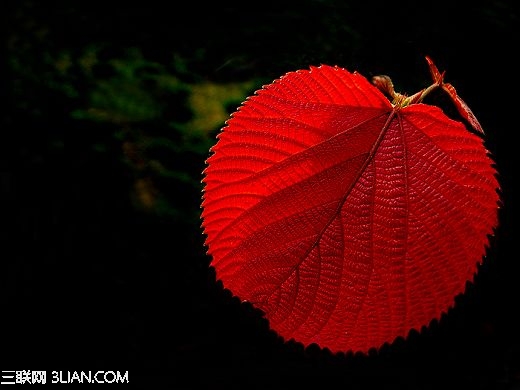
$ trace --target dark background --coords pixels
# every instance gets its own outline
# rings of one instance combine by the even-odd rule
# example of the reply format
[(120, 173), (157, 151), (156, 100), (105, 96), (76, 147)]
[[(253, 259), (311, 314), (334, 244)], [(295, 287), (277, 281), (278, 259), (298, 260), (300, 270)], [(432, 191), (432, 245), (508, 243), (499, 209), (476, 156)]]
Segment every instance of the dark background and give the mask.
[[(7, 97), (3, 106), (0, 147), (1, 175), (2, 265), (1, 278), (2, 370), (129, 370), (130, 383), (141, 388), (276, 389), (282, 388), (401, 389), (520, 389), (518, 255), (512, 244), (518, 234), (513, 223), (514, 196), (513, 167), (517, 160), (517, 133), (519, 17), (514, 1), (470, 2), (462, 6), (456, 1), (420, 2), (321, 1), (275, 2), (161, 2), (150, 0), (142, 3), (57, 1), (45, 2), (22, 0), (2, 3), (5, 50), (1, 91)], [(199, 221), (202, 171), (208, 152), (225, 120), (247, 95), (286, 72), (324, 63), (359, 71), (367, 77), (383, 73), (391, 76), (398, 91), (413, 94), (431, 82), (424, 56), (429, 54), (473, 110), (486, 131), (486, 142), (497, 163), (504, 202), (496, 235), (475, 280), (456, 301), (455, 308), (430, 326), (366, 356), (331, 353), (278, 338), (259, 313), (231, 296), (215, 278), (206, 255)], [(451, 105), (438, 101), (453, 115)]]

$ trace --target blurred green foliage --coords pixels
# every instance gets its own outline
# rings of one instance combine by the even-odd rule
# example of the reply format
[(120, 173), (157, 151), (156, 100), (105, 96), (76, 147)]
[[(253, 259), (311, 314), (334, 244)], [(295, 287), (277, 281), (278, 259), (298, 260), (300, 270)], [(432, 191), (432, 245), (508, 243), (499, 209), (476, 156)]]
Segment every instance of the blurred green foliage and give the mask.
[[(137, 48), (130, 48), (125, 58), (114, 58), (100, 64), (96, 50), (89, 49), (77, 61), (88, 86), (86, 105), (71, 112), (73, 119), (110, 124), (113, 135), (121, 144), (121, 157), (134, 178), (132, 196), (136, 207), (163, 215), (178, 215), (182, 205), (175, 202), (175, 194), (166, 197), (165, 188), (176, 187), (180, 184), (199, 188), (201, 175), (191, 170), (187, 162), (195, 160), (202, 161), (215, 140), (214, 135), (224, 124), (230, 113), (229, 109), (238, 105), (258, 83), (253, 81), (223, 84), (205, 81), (191, 84), (182, 80), (176, 68), (170, 71), (160, 64), (145, 59)], [(107, 76), (99, 77), (91, 69), (96, 66), (103, 66)], [(66, 92), (74, 89), (73, 85), (65, 80), (64, 84)], [(100, 143), (93, 145), (98, 151), (106, 150), (106, 146)], [(60, 62), (56, 62), (55, 65), (59, 71)]]
[[(102, 45), (89, 44), (75, 49), (45, 47), (45, 43), (37, 33), (28, 37), (13, 35), (11, 39), (10, 68), (13, 76), (12, 100), (20, 111), (29, 112), (43, 106), (41, 101), (32, 102), (26, 91), (33, 91), (33, 96), (48, 97), (58, 104), (64, 102), (61, 113), (69, 120), (66, 132), (71, 133), (80, 128), (102, 128), (105, 133), (102, 137), (84, 139), (94, 153), (109, 153), (125, 167), (123, 174), (131, 178), (130, 197), (136, 209), (163, 216), (173, 216), (195, 221), (197, 209), (186, 210), (186, 202), (179, 201), (186, 189), (193, 194), (201, 191), (202, 174), (199, 163), (205, 160), (219, 130), (231, 113), (263, 81), (257, 79), (235, 82), (216, 82), (204, 79), (191, 72), (177, 53), (172, 53), (173, 62), (167, 65), (147, 59), (138, 47), (123, 48), (121, 53), (108, 52)], [(27, 53), (41, 42), (40, 53)], [(15, 48), (23, 40), (26, 50)], [(66, 134), (65, 138), (78, 136), (78, 134)], [(33, 56), (29, 62), (27, 55)]]

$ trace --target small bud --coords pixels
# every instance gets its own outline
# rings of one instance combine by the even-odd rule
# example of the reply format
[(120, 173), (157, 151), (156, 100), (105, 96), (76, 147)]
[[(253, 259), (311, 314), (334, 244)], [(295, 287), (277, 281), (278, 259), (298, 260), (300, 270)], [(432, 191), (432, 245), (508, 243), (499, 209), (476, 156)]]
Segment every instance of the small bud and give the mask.
[(394, 99), (396, 95), (393, 84), (390, 77), (386, 75), (377, 75), (372, 78), (372, 83), (382, 92), (391, 98)]

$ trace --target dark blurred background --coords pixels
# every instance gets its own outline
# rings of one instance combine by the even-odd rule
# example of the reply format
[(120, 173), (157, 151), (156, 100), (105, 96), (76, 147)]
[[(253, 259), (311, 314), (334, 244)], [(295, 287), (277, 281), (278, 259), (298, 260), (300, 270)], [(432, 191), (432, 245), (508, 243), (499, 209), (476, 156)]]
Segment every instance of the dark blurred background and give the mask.
[[(404, 389), (520, 389), (518, 252), (513, 247), (517, 224), (513, 225), (513, 166), (517, 161), (517, 147), (519, 15), (514, 1), (436, 2), (305, 0), (294, 2), (162, 2), (151, 0), (135, 5), (129, 2), (7, 0), (2, 7), (4, 47), (1, 90), (5, 95), (0, 146), (1, 175), (2, 265), (1, 278), (2, 370), (128, 370), (130, 383), (141, 388), (279, 389), (283, 388)], [(199, 219), (204, 162), (220, 128), (245, 97), (283, 73), (324, 63), (359, 71), (367, 77), (383, 73), (391, 76), (398, 91), (411, 94), (430, 84), (430, 77), (424, 55), (429, 54), (478, 117), (486, 132), (486, 144), (497, 162), (503, 194), (500, 225), (489, 252), (466, 294), (457, 298), (455, 308), (430, 326), (366, 356), (330, 353), (277, 338), (257, 311), (233, 298), (216, 280), (206, 255)]]

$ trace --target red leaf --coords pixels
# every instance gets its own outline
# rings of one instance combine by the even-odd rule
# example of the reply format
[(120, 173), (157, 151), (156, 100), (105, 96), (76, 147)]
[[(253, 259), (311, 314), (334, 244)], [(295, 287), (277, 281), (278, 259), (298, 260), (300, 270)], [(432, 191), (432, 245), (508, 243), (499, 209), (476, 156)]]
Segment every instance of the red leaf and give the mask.
[(458, 95), (455, 88), (451, 84), (443, 82), (444, 74), (440, 73), (436, 66), (430, 58), (426, 57), (428, 63), (430, 68), (430, 72), (435, 83), (443, 89), (450, 97), (454, 103), (459, 113), (472, 127), (472, 128), (481, 133), (485, 133), (484, 132), (479, 122), (469, 107)]
[(369, 351), (428, 324), (453, 306), (456, 295), (464, 292), (466, 282), (472, 280), (489, 244), (488, 239), (496, 227), (499, 199), (496, 172), (481, 137), (467, 130), (462, 123), (449, 119), (439, 108), (416, 102), (415, 95), (408, 99), (397, 93), (393, 103), (361, 75), (341, 68), (323, 65), (288, 73), (248, 98), (226, 124), (208, 158), (203, 180), (202, 225), (217, 278), (235, 295), (262, 310), (274, 330), (287, 340), (293, 339), (306, 345), (315, 343), (332, 351)]

